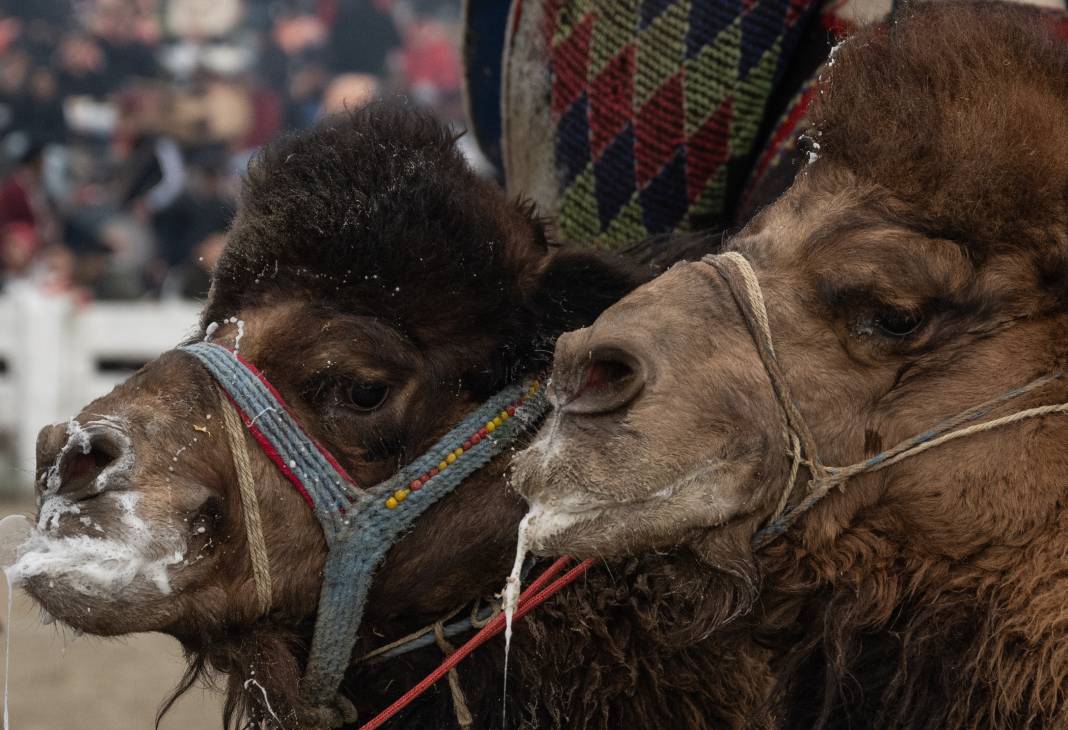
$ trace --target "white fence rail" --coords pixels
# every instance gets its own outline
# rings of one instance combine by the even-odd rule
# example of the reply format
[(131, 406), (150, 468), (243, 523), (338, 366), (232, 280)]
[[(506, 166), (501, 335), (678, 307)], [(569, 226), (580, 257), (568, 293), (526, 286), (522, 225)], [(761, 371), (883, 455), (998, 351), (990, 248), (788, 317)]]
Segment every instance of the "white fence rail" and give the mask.
[(79, 307), (66, 298), (46, 295), (28, 286), (14, 285), (0, 296), (0, 447), (5, 453), (0, 454), (0, 487), (31, 490), (36, 436), (42, 426), (76, 415), (84, 405), (104, 394), (127, 377), (134, 369), (175, 345), (195, 330), (199, 306), (188, 302), (147, 303), (94, 303)]

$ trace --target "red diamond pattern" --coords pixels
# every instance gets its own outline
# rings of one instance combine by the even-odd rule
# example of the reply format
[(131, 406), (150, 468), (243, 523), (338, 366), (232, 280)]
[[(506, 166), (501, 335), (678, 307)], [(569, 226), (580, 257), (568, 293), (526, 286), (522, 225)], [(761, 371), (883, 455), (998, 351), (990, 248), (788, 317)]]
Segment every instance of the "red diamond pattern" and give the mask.
[(683, 84), (684, 72), (680, 71), (666, 81), (637, 113), (635, 136), (636, 186), (641, 189), (661, 171), (671, 158), (678, 146), (685, 142), (684, 129)]
[(556, 77), (552, 89), (552, 104), (551, 109), (553, 117), (557, 119), (579, 96), (586, 89), (587, 81), (586, 74), (589, 58), (590, 43), (595, 16), (590, 12), (580, 23), (567, 38), (552, 50), (552, 64)]
[(694, 135), (688, 140), (687, 179), (687, 197), (691, 204), (700, 196), (708, 181), (730, 157), (729, 134), (733, 111), (734, 98), (730, 97), (722, 104), (717, 109)]
[(593, 160), (597, 160), (605, 149), (622, 130), (632, 117), (632, 103), (634, 83), (635, 46), (629, 44), (622, 52), (610, 61), (608, 65), (590, 84), (590, 115), (591, 153)]

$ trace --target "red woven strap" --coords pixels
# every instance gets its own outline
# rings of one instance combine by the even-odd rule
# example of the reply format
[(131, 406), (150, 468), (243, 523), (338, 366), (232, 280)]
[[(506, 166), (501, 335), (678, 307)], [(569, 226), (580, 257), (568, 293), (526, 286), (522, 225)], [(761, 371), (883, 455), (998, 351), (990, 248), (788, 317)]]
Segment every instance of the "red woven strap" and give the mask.
[[(503, 613), (495, 617), (474, 636), (445, 659), (440, 666), (369, 722), (361, 726), (358, 730), (374, 730), (380, 727), (443, 677), (477, 648), (504, 630), (505, 626), (505, 617)], [(575, 566), (562, 576), (543, 588), (551, 579), (567, 566), (571, 559), (564, 557), (558, 559), (524, 590), (520, 596), (513, 620), (518, 620), (583, 574), (594, 562), (589, 558)]]

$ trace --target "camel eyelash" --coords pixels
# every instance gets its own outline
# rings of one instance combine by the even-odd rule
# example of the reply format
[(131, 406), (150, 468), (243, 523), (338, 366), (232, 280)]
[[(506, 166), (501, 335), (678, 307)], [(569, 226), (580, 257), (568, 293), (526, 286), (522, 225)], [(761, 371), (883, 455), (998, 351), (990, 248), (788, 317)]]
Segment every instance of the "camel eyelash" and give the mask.
[(851, 326), (851, 332), (855, 337), (862, 338), (879, 337), (901, 341), (911, 339), (922, 331), (927, 320), (923, 313), (905, 310), (885, 309), (865, 314), (857, 318)]

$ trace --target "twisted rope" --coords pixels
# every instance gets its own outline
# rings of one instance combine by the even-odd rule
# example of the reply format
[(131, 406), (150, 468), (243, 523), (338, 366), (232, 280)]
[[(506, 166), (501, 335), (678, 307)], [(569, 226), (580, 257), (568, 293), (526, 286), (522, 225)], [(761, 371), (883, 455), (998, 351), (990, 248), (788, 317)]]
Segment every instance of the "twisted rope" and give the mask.
[(220, 392), (220, 408), (222, 412), (232, 457), (237, 475), (239, 490), (256, 594), (256, 604), (260, 615), (264, 615), (270, 610), (272, 603), (272, 588), (268, 555), (263, 533), (261, 513), (252, 473), (242, 421), (235, 408), (224, 393)]
[(786, 419), (786, 428), (791, 441), (796, 438), (803, 452), (811, 462), (810, 468), (816, 477), (823, 476), (824, 470), (819, 460), (816, 445), (805, 420), (798, 409), (785, 376), (775, 354), (770, 325), (759, 281), (748, 261), (739, 252), (728, 252), (719, 255), (706, 257), (705, 262), (715, 267), (727, 282), (730, 290), (741, 312), (770, 378), (773, 388)]
[[(473, 724), (473, 717), (468, 706), (465, 696), (459, 681), (458, 669), (454, 665), (447, 673), (447, 677), (456, 720), (461, 730), (470, 730)], [(446, 638), (443, 629), (444, 625), (442, 621), (438, 621), (433, 626), (433, 631), (436, 643), (446, 659), (457, 650)]]
[(479, 606), (477, 601), (473, 606), (468, 620), (471, 626), (474, 628), (480, 629), (494, 619), (502, 610), (502, 606), (500, 601), (492, 601), (490, 608), (490, 612), (484, 616), (480, 616)]
[[(792, 462), (790, 476), (767, 525), (754, 536), (754, 545), (758, 550), (787, 530), (798, 518), (835, 488), (844, 486), (849, 479), (861, 474), (878, 471), (951, 441), (1036, 418), (1068, 413), (1068, 403), (1052, 404), (1030, 408), (974, 424), (996, 408), (1061, 378), (1065, 371), (1045, 375), (962, 412), (864, 461), (841, 467), (823, 465), (819, 459), (814, 440), (792, 396), (773, 348), (771, 331), (760, 283), (748, 260), (737, 251), (704, 257), (703, 261), (714, 268), (726, 282), (752, 336), (786, 421), (784, 432)], [(803, 463), (811, 473), (805, 496), (792, 508), (786, 508), (795, 489), (797, 473)]]
[(364, 654), (356, 660), (357, 665), (382, 655), (387, 654), (400, 647), (404, 647), (422, 637), (435, 632), (438, 623), (443, 625), (454, 617), (462, 610), (462, 606), (455, 609), (437, 621), (422, 627), (398, 639)]
[(783, 489), (778, 502), (771, 518), (772, 523), (782, 515), (786, 508), (791, 494), (792, 494), (802, 460), (801, 447), (796, 434), (791, 431), (787, 431), (784, 438), (790, 443), (791, 447), (789, 452), (792, 457), (792, 463), (790, 473), (786, 487)]

